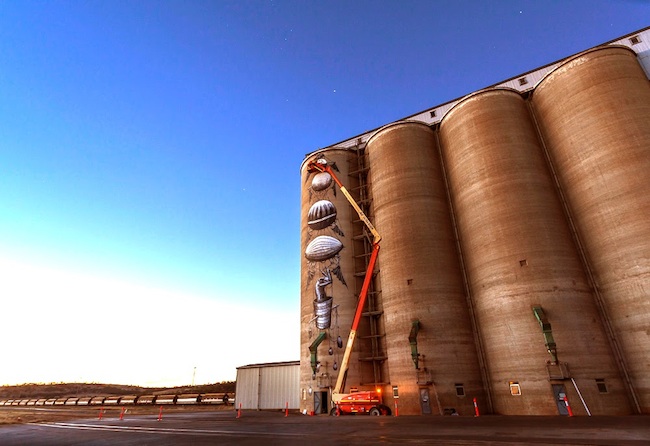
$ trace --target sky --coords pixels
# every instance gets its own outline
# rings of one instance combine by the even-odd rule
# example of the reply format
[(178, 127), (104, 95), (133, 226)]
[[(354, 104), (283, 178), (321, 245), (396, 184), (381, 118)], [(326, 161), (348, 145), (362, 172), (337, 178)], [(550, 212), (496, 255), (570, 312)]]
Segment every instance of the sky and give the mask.
[(235, 380), (236, 367), (256, 363), (297, 360), (306, 352), (300, 352), (300, 164), (309, 153), (650, 25), (650, 1), (618, 0), (555, 1), (381, 0), (154, 0), (0, 1), (0, 326), (3, 340), (0, 352), (0, 384), (89, 382), (160, 386), (199, 384)]

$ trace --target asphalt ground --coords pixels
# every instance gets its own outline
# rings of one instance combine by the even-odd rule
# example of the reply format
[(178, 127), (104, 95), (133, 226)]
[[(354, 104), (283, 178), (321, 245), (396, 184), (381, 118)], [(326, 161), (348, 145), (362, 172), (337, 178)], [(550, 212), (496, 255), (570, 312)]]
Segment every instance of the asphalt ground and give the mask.
[(242, 411), (239, 419), (236, 411), (188, 410), (182, 411), (163, 409), (162, 420), (158, 420), (159, 412), (152, 407), (147, 413), (127, 412), (120, 421), (120, 408), (105, 409), (102, 419), (98, 419), (98, 410), (61, 409), (67, 412), (54, 414), (58, 420), (0, 426), (0, 446), (25, 445), (41, 446), (62, 445), (227, 445), (252, 446), (291, 445), (310, 446), (398, 444), (439, 445), (635, 445), (650, 445), (650, 416), (609, 417), (531, 417), (527, 416), (435, 417), (411, 416), (389, 417), (374, 417), (363, 415), (332, 417), (326, 415), (307, 416), (292, 412), (286, 417), (283, 411), (272, 412)]

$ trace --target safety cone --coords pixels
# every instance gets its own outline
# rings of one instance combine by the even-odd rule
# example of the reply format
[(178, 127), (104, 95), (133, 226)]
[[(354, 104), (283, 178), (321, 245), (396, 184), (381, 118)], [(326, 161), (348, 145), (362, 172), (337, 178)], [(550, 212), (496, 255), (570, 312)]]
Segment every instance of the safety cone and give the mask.
[(157, 421), (161, 421), (162, 419), (163, 410), (163, 406), (162, 405), (160, 406), (159, 415)]
[(98, 419), (101, 420), (103, 419), (103, 415), (104, 409), (103, 407), (100, 407)]
[(242, 404), (240, 401), (239, 407), (237, 411), (237, 413), (236, 418), (240, 418), (241, 416), (241, 410)]
[(473, 402), (475, 411), (475, 417), (479, 417), (480, 416), (479, 409), (477, 403), (477, 399), (475, 398), (473, 398)]
[(289, 408), (288, 407), (288, 402), (286, 402), (285, 411), (285, 417), (288, 417)]
[(122, 408), (119, 419), (122, 420), (123, 420), (125, 412), (125, 407), (122, 407)]

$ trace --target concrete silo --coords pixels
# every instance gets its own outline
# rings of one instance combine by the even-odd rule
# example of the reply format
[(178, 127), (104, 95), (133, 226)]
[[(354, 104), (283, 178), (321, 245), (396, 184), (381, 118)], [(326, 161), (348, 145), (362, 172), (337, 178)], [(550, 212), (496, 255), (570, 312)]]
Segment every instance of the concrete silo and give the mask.
[[(308, 172), (307, 162), (325, 158), (337, 173), (337, 178), (352, 184), (345, 184), (348, 189), (354, 190), (357, 186), (351, 173), (358, 158), (356, 150), (338, 149), (329, 149), (306, 157), (301, 167), (302, 188), (301, 205), (301, 368), (300, 376), (301, 398), (300, 410), (304, 412), (328, 413), (331, 406), (331, 390), (339, 373), (344, 349), (357, 305), (356, 284), (358, 275), (357, 262), (359, 258), (356, 221), (358, 217), (329, 174)], [(363, 351), (363, 343), (359, 343), (352, 351), (347, 378), (348, 385), (357, 386), (364, 381), (359, 351)]]
[[(441, 148), (475, 312), (487, 361), (494, 412), (502, 414), (554, 415), (566, 409), (562, 396), (567, 395), (575, 413), (624, 414), (630, 411), (621, 380), (585, 273), (526, 103), (519, 93), (510, 90), (493, 89), (470, 95), (460, 102), (443, 118), (440, 128)], [(609, 394), (599, 394), (595, 379), (607, 379)]]
[(420, 123), (408, 122), (389, 125), (372, 136), (366, 146), (375, 225), (383, 237), (379, 264), (390, 383), (398, 392), (400, 414), (444, 414), (454, 410), (463, 415), (473, 415), (473, 396), (484, 404), (481, 377), (464, 289), (435, 134), (429, 127)]
[(629, 375), (630, 393), (638, 412), (650, 413), (650, 335), (648, 320), (650, 309), (650, 169), (650, 84), (633, 51), (625, 47), (609, 46), (594, 49), (570, 58), (544, 78), (534, 92), (532, 102), (542, 134), (583, 250), (585, 261), (590, 271), (615, 348), (620, 347), (620, 367)]
[[(357, 314), (361, 319), (343, 393), (382, 387), (386, 406), (400, 407), (400, 414), (449, 413), (471, 414), (475, 395), (482, 412), (518, 415), (566, 414), (565, 395), (575, 414), (610, 415), (650, 412), (650, 187), (648, 183), (650, 168), (650, 27), (607, 44), (523, 74), (476, 93), (434, 107), (308, 155), (302, 164), (301, 259), (301, 410), (326, 414), (339, 377), (344, 345), (350, 332), (365, 272), (373, 271), (367, 307)], [(337, 174), (383, 237), (377, 267), (369, 269), (369, 227), (332, 183), (312, 162), (322, 157), (338, 168)]]

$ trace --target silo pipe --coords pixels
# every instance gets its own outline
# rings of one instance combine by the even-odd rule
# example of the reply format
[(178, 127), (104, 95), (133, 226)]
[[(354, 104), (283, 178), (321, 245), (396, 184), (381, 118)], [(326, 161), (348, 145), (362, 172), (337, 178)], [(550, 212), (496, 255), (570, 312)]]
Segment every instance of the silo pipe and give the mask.
[(316, 374), (318, 365), (317, 354), (318, 347), (326, 337), (326, 331), (321, 331), (318, 336), (310, 346), (309, 348), (311, 356), (311, 367), (314, 375)]
[(409, 341), (411, 348), (411, 355), (416, 369), (419, 370), (419, 356), (417, 344), (417, 335), (419, 331), (420, 325), (420, 320), (416, 320), (412, 322), (411, 330), (409, 336)]
[(551, 325), (547, 318), (545, 313), (541, 306), (537, 305), (532, 307), (533, 312), (540, 325), (542, 329), (547, 349), (552, 358), (552, 362), (556, 364), (558, 363), (557, 352), (556, 344), (553, 337)]

